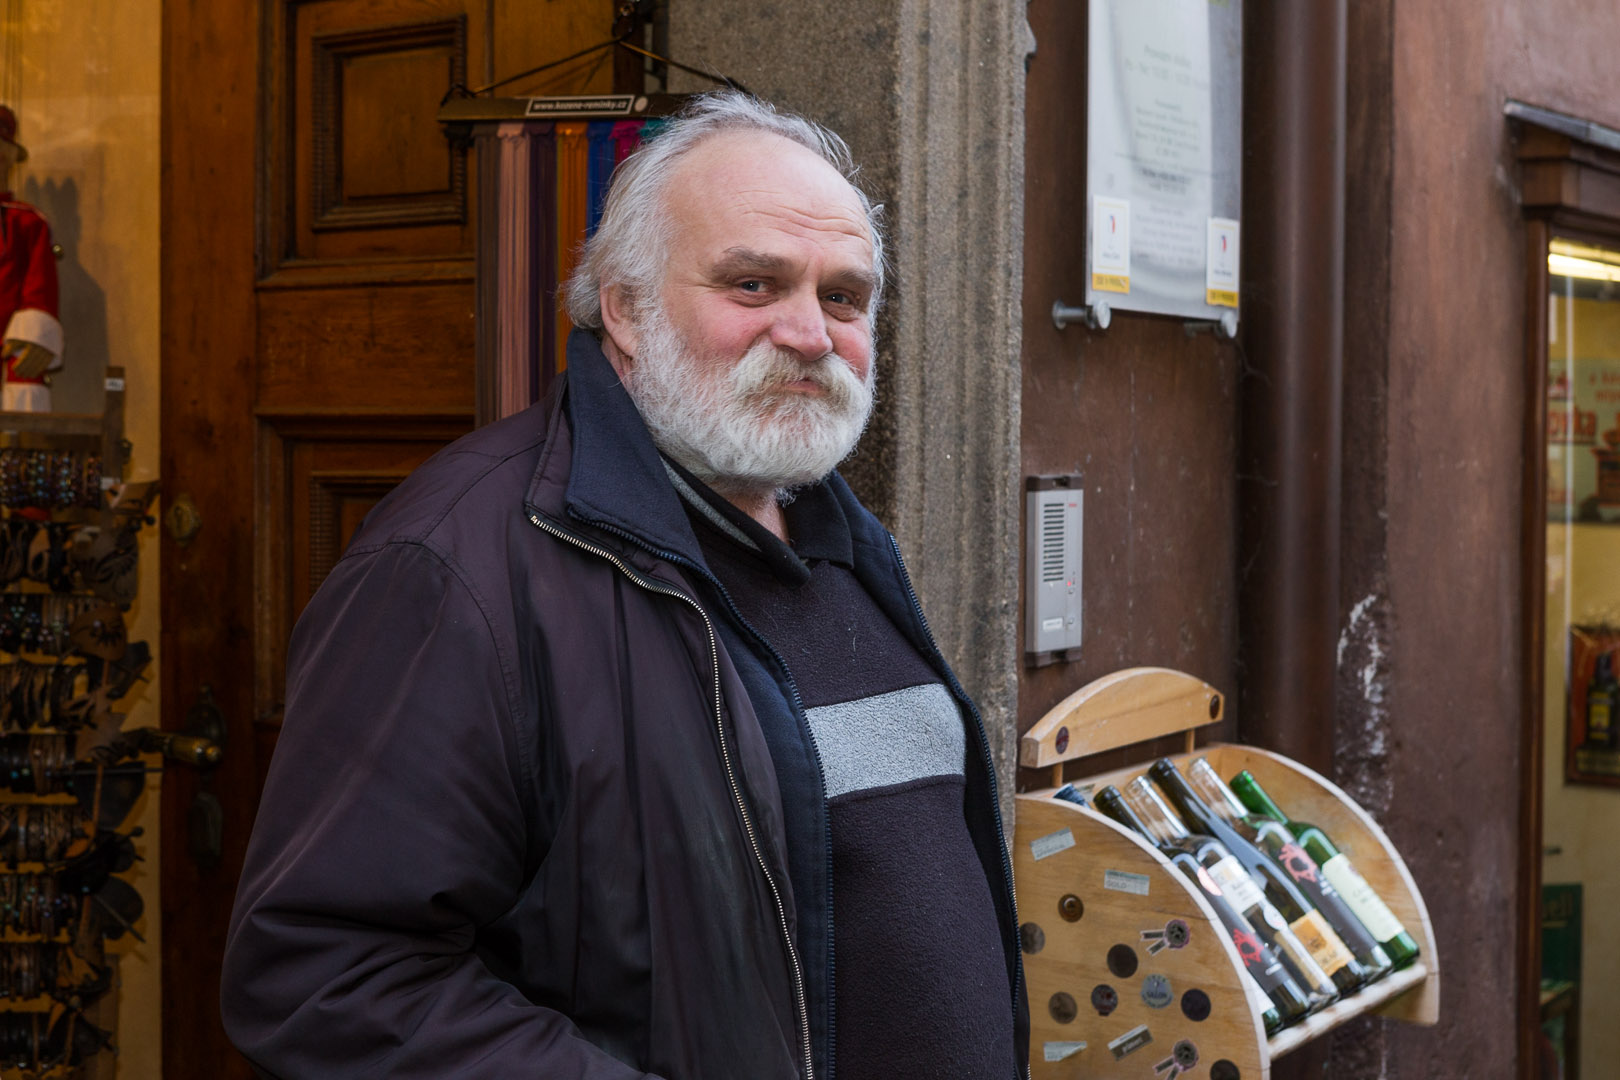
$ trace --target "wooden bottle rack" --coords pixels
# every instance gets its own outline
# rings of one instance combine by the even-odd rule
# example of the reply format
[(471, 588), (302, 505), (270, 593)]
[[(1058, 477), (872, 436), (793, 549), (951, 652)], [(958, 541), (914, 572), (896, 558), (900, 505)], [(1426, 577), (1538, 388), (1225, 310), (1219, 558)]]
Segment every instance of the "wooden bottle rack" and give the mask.
[[(1438, 1019), (1439, 966), (1429, 914), (1403, 860), (1379, 826), (1339, 787), (1297, 762), (1257, 748), (1215, 743), (1193, 750), (1194, 731), (1222, 718), (1221, 694), (1197, 678), (1165, 669), (1134, 668), (1104, 677), (1076, 692), (1049, 712), (1021, 739), (1020, 764), (1053, 770), (1054, 786), (1017, 795), (1014, 864), (1031, 1018), (1031, 1061), (1034, 1080), (1102, 1077), (1165, 1080), (1184, 1075), (1221, 1080), (1267, 1079), (1272, 1061), (1368, 1011), (1430, 1026)], [(1065, 761), (1184, 731), (1187, 751), (1172, 757), (1179, 765), (1204, 755), (1224, 779), (1247, 768), (1288, 813), (1320, 826), (1347, 854), (1421, 947), (1419, 960), (1269, 1038), (1243, 990), (1240, 955), (1199, 889), (1147, 841), (1098, 812), (1051, 797)], [(1083, 791), (1123, 785), (1146, 769), (1141, 765), (1071, 781)]]

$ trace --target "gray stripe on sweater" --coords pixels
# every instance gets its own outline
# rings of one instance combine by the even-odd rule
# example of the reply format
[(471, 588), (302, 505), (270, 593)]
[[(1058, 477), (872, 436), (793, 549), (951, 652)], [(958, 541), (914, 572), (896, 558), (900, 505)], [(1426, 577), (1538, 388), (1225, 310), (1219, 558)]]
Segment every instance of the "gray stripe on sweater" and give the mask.
[(827, 797), (934, 776), (964, 774), (965, 730), (956, 703), (942, 683), (932, 683), (806, 710), (824, 768)]

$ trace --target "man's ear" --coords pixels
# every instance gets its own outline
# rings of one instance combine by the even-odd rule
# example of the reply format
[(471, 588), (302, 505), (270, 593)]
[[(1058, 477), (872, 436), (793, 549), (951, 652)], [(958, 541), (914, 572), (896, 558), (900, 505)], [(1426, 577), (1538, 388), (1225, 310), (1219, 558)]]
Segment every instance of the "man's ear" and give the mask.
[(639, 335), (632, 312), (632, 304), (627, 290), (623, 285), (604, 283), (599, 286), (599, 300), (604, 330), (604, 350), (614, 369), (622, 379), (639, 350)]

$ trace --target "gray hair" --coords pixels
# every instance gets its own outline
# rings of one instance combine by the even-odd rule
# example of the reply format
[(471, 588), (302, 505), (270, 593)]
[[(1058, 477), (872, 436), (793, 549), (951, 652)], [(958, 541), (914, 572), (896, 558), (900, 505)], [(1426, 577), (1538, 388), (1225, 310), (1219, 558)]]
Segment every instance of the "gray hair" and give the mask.
[(626, 288), (635, 307), (656, 292), (666, 260), (669, 225), (663, 207), (664, 192), (676, 164), (703, 141), (724, 133), (754, 131), (777, 135), (807, 148), (834, 167), (849, 183), (868, 221), (876, 286), (868, 313), (875, 318), (885, 276), (881, 210), (855, 182), (857, 170), (847, 145), (838, 134), (799, 115), (775, 109), (768, 103), (733, 89), (695, 96), (662, 129), (617, 166), (597, 231), (585, 244), (576, 269), (562, 291), (569, 316), (574, 325), (599, 332), (603, 327), (599, 292), (604, 282)]

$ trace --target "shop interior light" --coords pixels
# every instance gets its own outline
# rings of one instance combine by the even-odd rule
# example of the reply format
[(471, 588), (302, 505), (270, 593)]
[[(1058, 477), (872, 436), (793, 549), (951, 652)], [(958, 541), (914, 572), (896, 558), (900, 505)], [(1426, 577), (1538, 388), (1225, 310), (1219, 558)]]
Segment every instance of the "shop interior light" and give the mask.
[(1549, 245), (1548, 266), (1550, 275), (1620, 283), (1620, 252), (1563, 240), (1552, 240)]

